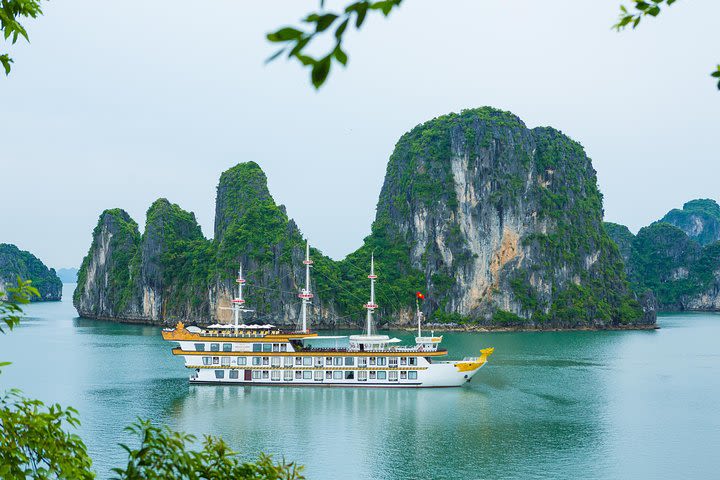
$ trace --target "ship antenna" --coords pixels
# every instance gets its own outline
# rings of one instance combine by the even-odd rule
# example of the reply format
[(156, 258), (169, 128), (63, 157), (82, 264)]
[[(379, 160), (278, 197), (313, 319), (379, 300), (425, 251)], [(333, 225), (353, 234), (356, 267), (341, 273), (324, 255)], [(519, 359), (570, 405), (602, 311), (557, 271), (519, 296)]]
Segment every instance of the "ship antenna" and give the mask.
[(313, 297), (310, 287), (310, 266), (314, 263), (310, 258), (309, 241), (306, 241), (306, 252), (305, 259), (303, 262), (305, 266), (305, 287), (298, 296), (298, 297), (302, 299), (302, 331), (307, 333), (307, 308)]
[(234, 324), (235, 334), (237, 335), (239, 327), (241, 315), (242, 311), (244, 311), (243, 304), (244, 306), (245, 301), (243, 297), (243, 286), (246, 281), (243, 277), (242, 272), (242, 263), (239, 268), (238, 275), (236, 281), (238, 285), (238, 297), (232, 300), (234, 317)]
[(370, 280), (370, 302), (364, 305), (367, 310), (367, 323), (366, 327), (368, 336), (372, 335), (372, 318), (374, 310), (379, 307), (375, 302), (375, 281), (377, 277), (374, 272), (374, 251), (371, 254), (371, 266), (370, 275), (367, 276)]

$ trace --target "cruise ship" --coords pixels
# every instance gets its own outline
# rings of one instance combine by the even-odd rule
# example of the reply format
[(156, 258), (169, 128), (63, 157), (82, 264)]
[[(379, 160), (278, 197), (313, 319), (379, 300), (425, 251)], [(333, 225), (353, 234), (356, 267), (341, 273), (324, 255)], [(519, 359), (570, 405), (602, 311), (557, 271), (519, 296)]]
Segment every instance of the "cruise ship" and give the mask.
[(252, 311), (246, 308), (242, 290), (246, 283), (240, 268), (237, 279), (237, 297), (230, 301), (235, 323), (210, 325), (206, 327), (186, 326), (180, 321), (174, 328), (163, 329), (163, 339), (179, 344), (171, 353), (184, 358), (186, 367), (192, 371), (189, 381), (194, 384), (220, 384), (376, 387), (458, 387), (468, 382), (487, 362), (494, 349), (485, 347), (477, 357), (468, 357), (458, 361), (441, 360), (449, 354), (446, 349), (439, 348), (443, 336), (422, 336), (422, 314), (417, 307), (417, 334), (414, 345), (402, 345), (401, 340), (377, 333), (374, 328), (373, 315), (378, 306), (375, 301), (375, 284), (374, 257), (371, 257), (369, 280), (370, 288), (369, 302), (365, 304), (366, 320), (363, 334), (344, 336), (322, 336), (308, 330), (308, 311), (313, 299), (310, 281), (310, 268), (312, 264), (308, 244), (306, 244), (305, 261), (305, 284), (298, 296), (301, 302), (301, 324), (294, 330), (281, 329), (273, 325), (242, 324), (242, 314)]

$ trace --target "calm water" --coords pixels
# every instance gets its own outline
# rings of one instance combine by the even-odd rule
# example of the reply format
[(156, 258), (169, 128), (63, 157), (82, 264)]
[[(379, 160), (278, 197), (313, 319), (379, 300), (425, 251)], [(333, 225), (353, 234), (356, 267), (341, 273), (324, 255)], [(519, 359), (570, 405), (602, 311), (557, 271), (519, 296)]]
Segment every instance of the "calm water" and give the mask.
[[(158, 328), (78, 319), (71, 303), (72, 286), (65, 285), (64, 302), (29, 305), (27, 320), (8, 336), (0, 336), (0, 359), (15, 362), (0, 374), (0, 389), (19, 387), (28, 395), (77, 407), (83, 421), (80, 433), (87, 444), (100, 478), (107, 478), (110, 467), (122, 464), (123, 456), (117, 442), (131, 441), (121, 429), (140, 415), (194, 434), (210, 433), (222, 436), (249, 460), (263, 451), (305, 463), (308, 479), (546, 478), (719, 478), (720, 464), (720, 315), (705, 313), (661, 316), (659, 331), (445, 334), (445, 343), (454, 358), (477, 353), (480, 348), (491, 345), (497, 348), (489, 363), (469, 386), (458, 389), (407, 390), (189, 386), (181, 360), (170, 355), (170, 345), (161, 341)], [(393, 332), (398, 337), (409, 338), (405, 332)]]

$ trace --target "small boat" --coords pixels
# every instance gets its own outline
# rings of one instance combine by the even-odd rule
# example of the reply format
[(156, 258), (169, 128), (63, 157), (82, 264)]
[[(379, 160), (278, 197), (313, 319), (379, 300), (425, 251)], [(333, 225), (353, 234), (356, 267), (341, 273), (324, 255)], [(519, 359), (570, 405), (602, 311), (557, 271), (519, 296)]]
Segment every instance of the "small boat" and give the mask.
[[(230, 308), (234, 315), (234, 324), (215, 324), (204, 327), (186, 326), (180, 321), (174, 328), (163, 329), (163, 339), (179, 344), (171, 353), (185, 358), (185, 366), (193, 371), (189, 381), (195, 384), (226, 384), (371, 387), (456, 387), (467, 383), (487, 362), (494, 349), (485, 347), (477, 357), (468, 357), (458, 361), (440, 360), (449, 353), (440, 347), (443, 336), (422, 335), (422, 315), (418, 306), (417, 312), (418, 330), (414, 345), (402, 345), (401, 340), (377, 333), (374, 328), (373, 315), (378, 306), (375, 301), (375, 286), (374, 255), (370, 259), (370, 300), (364, 306), (367, 311), (364, 334), (345, 336), (322, 336), (308, 330), (308, 311), (313, 299), (310, 283), (310, 268), (313, 263), (310, 258), (309, 245), (306, 243), (305, 268), (305, 284), (298, 296), (301, 301), (301, 324), (294, 330), (282, 329), (269, 324), (245, 324), (241, 322), (242, 314), (251, 310), (246, 309), (242, 291), (246, 282), (240, 269), (237, 279), (237, 297), (232, 299)], [(341, 340), (345, 346), (337, 346)]]

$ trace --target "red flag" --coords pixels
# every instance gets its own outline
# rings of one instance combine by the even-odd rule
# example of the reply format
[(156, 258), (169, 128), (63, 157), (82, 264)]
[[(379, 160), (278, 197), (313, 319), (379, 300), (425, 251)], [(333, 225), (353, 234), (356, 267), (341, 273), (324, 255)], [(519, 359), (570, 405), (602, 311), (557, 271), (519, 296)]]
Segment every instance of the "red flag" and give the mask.
[(425, 297), (422, 293), (418, 291), (417, 293), (416, 291), (416, 297), (419, 299), (423, 300)]

